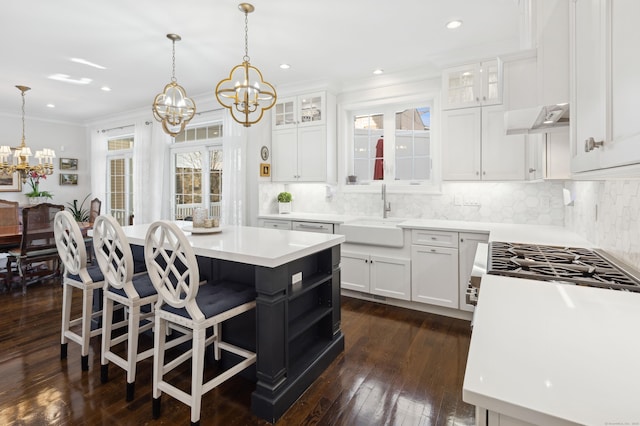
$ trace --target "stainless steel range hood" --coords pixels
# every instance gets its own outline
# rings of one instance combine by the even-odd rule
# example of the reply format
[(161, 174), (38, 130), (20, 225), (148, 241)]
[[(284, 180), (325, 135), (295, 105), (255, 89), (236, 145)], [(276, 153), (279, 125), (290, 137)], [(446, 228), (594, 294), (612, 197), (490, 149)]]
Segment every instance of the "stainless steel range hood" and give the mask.
[(569, 103), (557, 104), (517, 110), (507, 111), (504, 116), (506, 133), (507, 135), (536, 133), (548, 133), (563, 130), (569, 125)]

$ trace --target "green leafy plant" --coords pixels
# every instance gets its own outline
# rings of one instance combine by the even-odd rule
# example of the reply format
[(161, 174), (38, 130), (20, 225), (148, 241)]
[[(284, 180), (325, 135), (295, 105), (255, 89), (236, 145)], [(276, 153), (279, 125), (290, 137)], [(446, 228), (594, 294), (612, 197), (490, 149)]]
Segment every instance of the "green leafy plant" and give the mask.
[(90, 212), (89, 208), (85, 208), (84, 204), (91, 194), (89, 193), (82, 201), (78, 207), (78, 200), (73, 200), (73, 203), (67, 203), (67, 208), (77, 222), (89, 222)]
[(288, 203), (292, 201), (292, 197), (291, 193), (287, 192), (280, 192), (277, 197), (277, 201), (283, 203)]

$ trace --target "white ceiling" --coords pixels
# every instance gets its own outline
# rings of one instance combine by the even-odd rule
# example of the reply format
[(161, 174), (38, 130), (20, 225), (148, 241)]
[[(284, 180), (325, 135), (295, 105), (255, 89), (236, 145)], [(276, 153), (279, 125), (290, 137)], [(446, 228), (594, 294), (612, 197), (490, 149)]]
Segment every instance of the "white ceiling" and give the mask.
[[(244, 54), (244, 15), (237, 8), (239, 0), (55, 0), (17, 0), (3, 3), (0, 24), (3, 43), (0, 79), (0, 114), (20, 116), (20, 92), (14, 86), (20, 84), (33, 88), (26, 96), (26, 116), (84, 124), (112, 114), (146, 107), (171, 79), (171, 41), (166, 38), (166, 33), (178, 33), (183, 39), (176, 44), (176, 77), (189, 96), (214, 95), (213, 91), (218, 81), (227, 77), (232, 67), (240, 63)], [(341, 90), (363, 80), (382, 79), (420, 69), (435, 76), (443, 66), (514, 51), (519, 47), (519, 0), (287, 0), (253, 0), (256, 11), (249, 15), (249, 52), (251, 63), (262, 71), (264, 78), (278, 89), (299, 83), (324, 82)], [(55, 73), (68, 74), (72, 79), (91, 78), (91, 84), (77, 85), (52, 80), (47, 77)], [(107, 67), (103, 70), (71, 62), (69, 58), (81, 58)], [(445, 29), (445, 22), (460, 18), (465, 24), (455, 31)], [(374, 77), (371, 72), (376, 68), (385, 69), (385, 75)], [(278, 65), (284, 62), (291, 64), (291, 70), (281, 70)], [(100, 90), (103, 85), (112, 87), (111, 93)]]

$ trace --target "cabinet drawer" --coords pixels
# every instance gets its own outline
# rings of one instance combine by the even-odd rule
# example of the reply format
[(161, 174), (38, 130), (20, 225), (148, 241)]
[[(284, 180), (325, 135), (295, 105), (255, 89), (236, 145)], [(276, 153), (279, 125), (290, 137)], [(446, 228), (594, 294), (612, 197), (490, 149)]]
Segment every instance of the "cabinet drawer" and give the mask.
[(333, 234), (334, 230), (333, 227), (333, 223), (308, 222), (304, 222), (292, 221), (292, 229), (299, 231), (312, 232)]
[(259, 221), (259, 225), (260, 227), (277, 229), (290, 230), (291, 230), (291, 221), (285, 220), (277, 220), (265, 219)]
[(425, 245), (444, 247), (457, 248), (458, 246), (458, 233), (456, 232), (431, 230), (412, 230), (412, 244)]

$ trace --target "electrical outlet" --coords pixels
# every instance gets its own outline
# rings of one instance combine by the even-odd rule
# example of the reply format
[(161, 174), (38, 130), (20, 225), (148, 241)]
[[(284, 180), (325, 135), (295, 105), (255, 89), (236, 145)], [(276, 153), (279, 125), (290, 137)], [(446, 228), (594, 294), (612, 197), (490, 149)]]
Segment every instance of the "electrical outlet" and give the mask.
[(466, 196), (464, 199), (464, 205), (467, 206), (480, 206), (481, 204), (479, 198), (478, 198), (475, 196)]

